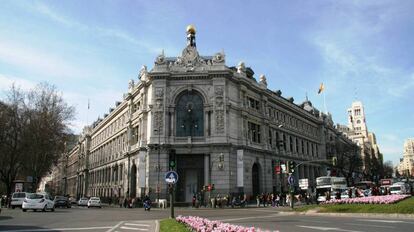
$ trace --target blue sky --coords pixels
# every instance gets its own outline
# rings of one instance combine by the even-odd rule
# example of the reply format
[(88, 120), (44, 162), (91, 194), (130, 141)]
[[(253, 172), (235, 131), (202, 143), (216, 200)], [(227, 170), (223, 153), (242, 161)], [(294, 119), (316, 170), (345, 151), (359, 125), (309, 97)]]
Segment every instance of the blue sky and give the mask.
[[(152, 67), (155, 57), (164, 49), (167, 56), (177, 56), (185, 46), (185, 26), (193, 23), (197, 29), (197, 44), (199, 52), (204, 55), (211, 55), (224, 49), (227, 65), (232, 67), (242, 60), (256, 72), (256, 78), (261, 74), (266, 74), (270, 90), (280, 89), (285, 97), (294, 97), (296, 103), (301, 103), (307, 94), (316, 107), (323, 110), (323, 98), (316, 93), (320, 83), (325, 82), (326, 105), (336, 123), (346, 124), (347, 110), (355, 99), (361, 100), (365, 106), (368, 129), (376, 133), (378, 142), (386, 160), (391, 160), (396, 164), (402, 153), (404, 139), (414, 136), (414, 44), (414, 1), (407, 0), (393, 1), (331, 1), (325, 0), (301, 1), (109, 1), (3, 1), (0, 10), (0, 92), (2, 97), (13, 81), (23, 89), (29, 88), (41, 81), (46, 81), (57, 86), (66, 100), (77, 108), (77, 117), (72, 126), (75, 132), (79, 132), (86, 122), (91, 122), (108, 111), (127, 89), (129, 79), (137, 79), (138, 72), (142, 64)], [(88, 99), (90, 99), (91, 109), (87, 110)]]

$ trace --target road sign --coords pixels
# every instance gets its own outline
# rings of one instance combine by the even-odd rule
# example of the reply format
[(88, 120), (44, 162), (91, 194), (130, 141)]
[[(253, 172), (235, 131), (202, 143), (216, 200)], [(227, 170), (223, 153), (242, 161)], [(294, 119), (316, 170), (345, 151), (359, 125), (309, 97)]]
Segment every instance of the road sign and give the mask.
[(178, 182), (178, 174), (174, 171), (170, 171), (168, 172), (167, 172), (165, 176), (165, 180), (167, 184), (174, 184)]
[(302, 189), (308, 189), (309, 185), (308, 183), (308, 179), (306, 178), (304, 179), (299, 179), (299, 187)]
[(288, 181), (289, 185), (294, 185), (295, 181), (294, 182), (294, 178), (291, 174), (288, 178)]

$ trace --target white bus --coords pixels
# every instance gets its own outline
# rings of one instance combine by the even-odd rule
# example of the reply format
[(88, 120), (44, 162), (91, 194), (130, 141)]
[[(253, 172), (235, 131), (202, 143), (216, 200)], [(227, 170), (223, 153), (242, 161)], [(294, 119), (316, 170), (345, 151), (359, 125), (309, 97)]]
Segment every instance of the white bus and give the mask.
[(317, 201), (319, 202), (323, 202), (327, 200), (326, 198), (328, 195), (333, 199), (335, 198), (335, 194), (338, 192), (342, 193), (347, 190), (347, 185), (346, 178), (344, 177), (337, 177), (324, 176), (320, 177), (316, 177), (316, 187)]

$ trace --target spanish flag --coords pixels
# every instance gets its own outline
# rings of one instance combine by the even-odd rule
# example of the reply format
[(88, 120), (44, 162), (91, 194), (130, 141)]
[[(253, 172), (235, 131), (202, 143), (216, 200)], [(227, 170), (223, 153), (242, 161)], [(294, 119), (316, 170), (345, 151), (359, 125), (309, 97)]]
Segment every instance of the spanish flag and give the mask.
[(318, 93), (319, 95), (322, 91), (323, 93), (324, 88), (325, 88), (323, 83), (321, 83), (319, 88)]

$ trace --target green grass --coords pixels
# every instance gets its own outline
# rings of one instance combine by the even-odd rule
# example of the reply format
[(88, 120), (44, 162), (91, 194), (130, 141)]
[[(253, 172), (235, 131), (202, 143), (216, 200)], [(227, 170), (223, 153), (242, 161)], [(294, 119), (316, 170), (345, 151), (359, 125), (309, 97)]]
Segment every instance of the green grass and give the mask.
[(188, 232), (191, 231), (187, 229), (183, 224), (179, 223), (174, 219), (165, 219), (160, 221), (160, 232)]
[(414, 214), (414, 197), (409, 198), (394, 204), (385, 205), (375, 204), (351, 204), (329, 205), (310, 205), (301, 207), (295, 209), (295, 211), (304, 212), (312, 209), (318, 212), (323, 213), (331, 212), (342, 213), (382, 213), (393, 214), (391, 213), (400, 214)]

